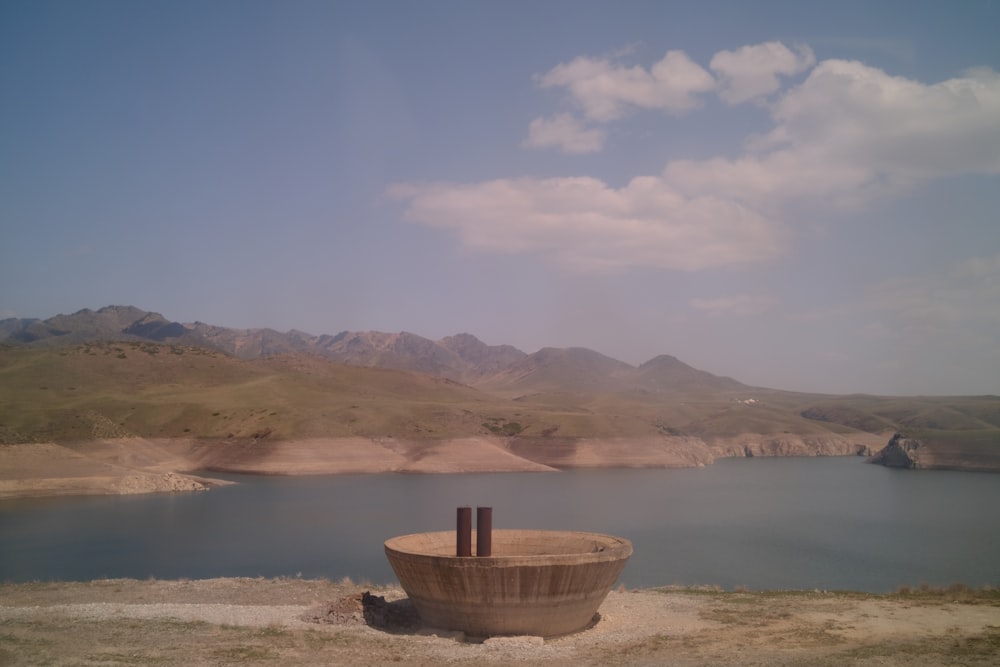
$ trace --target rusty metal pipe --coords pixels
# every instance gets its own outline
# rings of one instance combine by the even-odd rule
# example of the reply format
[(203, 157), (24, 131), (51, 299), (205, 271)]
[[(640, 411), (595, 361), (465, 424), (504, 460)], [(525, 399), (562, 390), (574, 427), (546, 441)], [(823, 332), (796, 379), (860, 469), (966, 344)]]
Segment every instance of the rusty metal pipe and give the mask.
[(488, 557), (492, 555), (492, 507), (477, 507), (477, 544), (476, 555), (479, 557)]
[(457, 510), (457, 528), (456, 555), (459, 557), (467, 557), (471, 556), (471, 542), (472, 518), (471, 507), (459, 507)]

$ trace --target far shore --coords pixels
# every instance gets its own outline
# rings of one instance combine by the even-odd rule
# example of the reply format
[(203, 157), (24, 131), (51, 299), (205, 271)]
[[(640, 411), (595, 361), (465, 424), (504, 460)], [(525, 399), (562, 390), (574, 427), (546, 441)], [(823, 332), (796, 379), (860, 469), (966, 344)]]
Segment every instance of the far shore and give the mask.
[(773, 437), (749, 434), (707, 442), (693, 437), (576, 439), (522, 439), (481, 436), (435, 440), (411, 440), (388, 437), (317, 438), (291, 441), (242, 439), (225, 440), (118, 438), (71, 443), (29, 443), (0, 445), (0, 499), (69, 495), (107, 495), (197, 491), (229, 483), (212, 477), (214, 472), (262, 475), (313, 475), (409, 473), (547, 472), (583, 468), (677, 468), (706, 466), (720, 458), (738, 456), (860, 455), (873, 453), (886, 440), (880, 435), (862, 434), (862, 438), (828, 437), (811, 439), (785, 434)]
[(81, 495), (125, 495), (151, 493), (200, 491), (231, 483), (214, 476), (220, 473), (260, 475), (335, 475), (339, 474), (545, 472), (585, 468), (681, 468), (706, 466), (721, 458), (763, 456), (871, 456), (887, 444), (886, 434), (859, 433), (848, 436), (799, 436), (783, 433), (779, 435), (748, 434), (704, 440), (690, 436), (634, 438), (507, 438), (488, 436), (427, 440), (377, 437), (317, 438), (297, 440), (241, 439), (210, 440), (125, 437), (70, 443), (29, 443), (0, 445), (0, 499)]

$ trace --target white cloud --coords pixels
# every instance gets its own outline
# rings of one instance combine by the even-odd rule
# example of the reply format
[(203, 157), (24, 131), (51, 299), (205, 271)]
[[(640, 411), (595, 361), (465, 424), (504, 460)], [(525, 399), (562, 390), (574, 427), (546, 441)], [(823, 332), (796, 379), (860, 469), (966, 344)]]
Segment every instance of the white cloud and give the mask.
[[(974, 69), (957, 78), (932, 84), (896, 77), (859, 62), (827, 59), (814, 67), (804, 81), (777, 95), (768, 107), (773, 125), (765, 134), (747, 138), (740, 156), (668, 162), (660, 174), (637, 176), (619, 189), (595, 178), (506, 178), (471, 184), (446, 183), (404, 184), (391, 188), (390, 194), (407, 201), (406, 220), (455, 231), (465, 247), (489, 252), (532, 253), (581, 271), (640, 266), (687, 270), (730, 267), (771, 260), (787, 250), (785, 218), (792, 208), (820, 210), (834, 206), (863, 206), (873, 198), (903, 193), (931, 179), (971, 173), (1000, 175), (1000, 75), (988, 68)], [(542, 86), (565, 86), (592, 122), (619, 119), (630, 107), (682, 111), (699, 103), (696, 95), (716, 85), (711, 76), (680, 52), (672, 51), (649, 70), (583, 57), (556, 67), (538, 79)], [(723, 89), (732, 100), (762, 95), (774, 85), (769, 77), (807, 67), (812, 53), (803, 46), (782, 64), (782, 49), (770, 44), (717, 53), (714, 66), (725, 75)], [(604, 137), (567, 114), (534, 121), (526, 146), (556, 146), (568, 151), (596, 150)]]
[(829, 60), (816, 67), (806, 81), (783, 97), (772, 111), (777, 125), (766, 141), (774, 145), (794, 147), (805, 142), (821, 149), (821, 153), (835, 162), (873, 163), (875, 170), (888, 174), (893, 181), (909, 181), (968, 172), (1000, 173), (1000, 74), (988, 68), (972, 70), (961, 77), (930, 85), (895, 76), (857, 62)]
[(827, 60), (815, 67), (805, 81), (779, 98), (770, 109), (775, 127), (766, 135), (747, 142), (747, 153), (735, 159), (722, 158), (700, 161), (674, 161), (665, 167), (666, 180), (686, 195), (714, 194), (770, 209), (793, 200), (811, 199), (815, 203), (829, 201), (845, 205), (861, 205), (872, 197), (902, 192), (931, 178), (973, 173), (1000, 173), (1000, 75), (989, 69), (972, 70), (962, 77), (930, 85), (892, 75), (857, 62)]
[(504, 179), (467, 185), (450, 183), (407, 184), (391, 187), (389, 195), (410, 201), (405, 216), (407, 220), (455, 231), (466, 248), (503, 253), (536, 253), (569, 268), (582, 271), (609, 270), (640, 266), (685, 270), (726, 267), (771, 259), (784, 251), (784, 236), (779, 226), (735, 202), (709, 196), (685, 197), (673, 190), (660, 178), (639, 176), (618, 190), (595, 178), (579, 177), (546, 179)]
[(716, 86), (712, 75), (693, 61), (683, 51), (671, 50), (648, 70), (640, 66), (627, 67), (606, 59), (598, 59), (581, 56), (567, 63), (561, 64), (535, 79), (542, 88), (565, 87), (590, 120), (605, 122), (620, 118), (632, 107), (661, 110), (679, 113), (701, 106), (697, 94), (710, 91)]
[(606, 133), (600, 129), (584, 127), (582, 123), (570, 114), (563, 113), (549, 119), (543, 118), (537, 118), (530, 123), (528, 136), (523, 145), (530, 148), (546, 148), (557, 147), (570, 154), (580, 154), (600, 151), (603, 147)]
[(790, 76), (804, 71), (815, 63), (815, 57), (809, 46), (799, 45), (793, 51), (780, 42), (776, 41), (742, 47), (734, 51), (720, 51), (714, 55), (709, 66), (718, 77), (719, 96), (729, 104), (737, 104), (764, 97), (778, 90), (781, 84), (777, 75)]
[(730, 315), (746, 316), (759, 314), (771, 309), (778, 303), (775, 297), (768, 295), (737, 294), (709, 299), (696, 298), (691, 300), (690, 305), (694, 308), (713, 316)]

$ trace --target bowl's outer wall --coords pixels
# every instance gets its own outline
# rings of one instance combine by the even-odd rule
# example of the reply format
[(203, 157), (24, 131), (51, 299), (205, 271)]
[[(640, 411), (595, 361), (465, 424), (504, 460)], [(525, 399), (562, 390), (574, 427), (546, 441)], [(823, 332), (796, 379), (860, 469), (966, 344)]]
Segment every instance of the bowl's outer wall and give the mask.
[[(462, 631), (471, 636), (526, 635), (549, 637), (571, 633), (587, 627), (623, 569), (632, 551), (631, 543), (621, 538), (597, 534), (560, 531), (493, 531), (494, 554), (507, 553), (486, 558), (439, 555), (447, 552), (441, 543), (454, 545), (454, 533), (431, 533), (395, 538), (386, 542), (385, 550), (394, 572), (424, 622), (430, 626)], [(546, 539), (564, 553), (542, 554)], [(517, 544), (527, 545), (532, 554), (518, 555)], [(581, 545), (592, 550), (566, 554), (567, 547), (577, 548)], [(408, 548), (415, 545), (436, 553), (418, 553)]]

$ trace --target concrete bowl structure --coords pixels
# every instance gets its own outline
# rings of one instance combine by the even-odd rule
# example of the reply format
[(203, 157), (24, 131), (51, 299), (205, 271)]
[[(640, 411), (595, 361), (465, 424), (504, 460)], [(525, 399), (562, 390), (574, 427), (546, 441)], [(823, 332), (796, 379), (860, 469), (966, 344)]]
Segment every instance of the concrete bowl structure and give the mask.
[(623, 538), (585, 532), (528, 530), (497, 530), (492, 532), (492, 554), (486, 557), (460, 557), (455, 555), (456, 537), (454, 532), (444, 531), (399, 536), (385, 541), (385, 552), (392, 568), (423, 622), (432, 627), (461, 631), (472, 637), (519, 635), (550, 637), (572, 633), (586, 628), (594, 621), (597, 610), (614, 584), (632, 553), (632, 544)]

